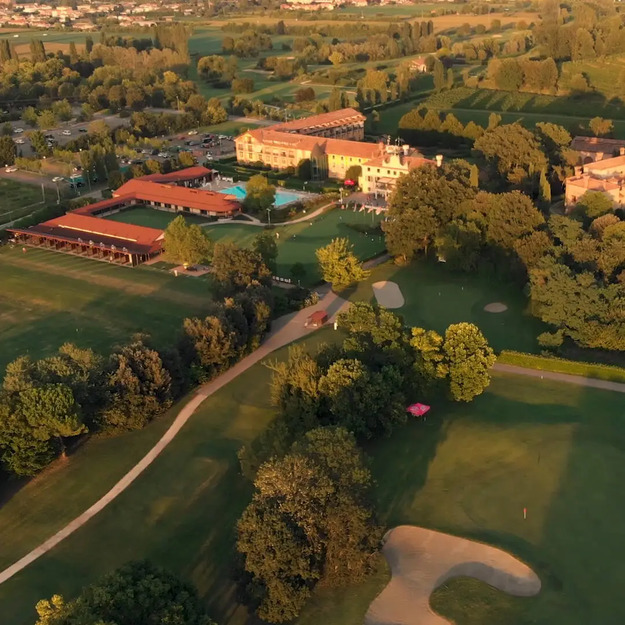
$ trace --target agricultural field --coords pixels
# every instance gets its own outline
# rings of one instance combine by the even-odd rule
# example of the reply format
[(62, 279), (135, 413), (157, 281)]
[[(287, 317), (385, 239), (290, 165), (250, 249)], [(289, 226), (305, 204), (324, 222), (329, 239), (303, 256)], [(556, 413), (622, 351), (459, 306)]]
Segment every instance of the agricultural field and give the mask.
[[(407, 522), (495, 544), (523, 559), (539, 573), (544, 588), (534, 599), (515, 599), (477, 583), (450, 582), (434, 595), (434, 607), (461, 625), (490, 625), (620, 623), (625, 617), (625, 609), (613, 600), (625, 571), (621, 556), (625, 543), (619, 524), (625, 509), (619, 495), (625, 475), (625, 424), (614, 416), (621, 412), (623, 398), (618, 394), (518, 376), (496, 374), (489, 390), (472, 404), (451, 404), (437, 398), (427, 422), (412, 421), (388, 438), (366, 444), (377, 485), (375, 494), (381, 520), (388, 528)], [(81, 586), (130, 559), (148, 558), (192, 580), (219, 625), (246, 625), (251, 621), (236, 600), (232, 563), (235, 522), (249, 500), (251, 489), (239, 474), (236, 449), (258, 436), (272, 419), (267, 388), (271, 372), (260, 362), (207, 400), (157, 460), (121, 496), (74, 535), (0, 587), (0, 611), (11, 625), (32, 625), (35, 601), (58, 592), (71, 597)], [(136, 460), (164, 428), (169, 416), (134, 434), (132, 443), (119, 439), (92, 440), (71, 458), (22, 488), (0, 511), (0, 536), (6, 536), (1, 562), (6, 565), (60, 526), (57, 514), (65, 520), (97, 498), (132, 459)], [(319, 589), (296, 624), (361, 625), (368, 605), (388, 579), (385, 565), (379, 559), (376, 574), (361, 585), (339, 591)], [(328, 328), (305, 340), (310, 348), (339, 335)], [(286, 358), (286, 348), (274, 355)]]
[(42, 205), (42, 194), (41, 189), (37, 186), (24, 184), (5, 178), (0, 178), (0, 196), (2, 200), (0, 203), (0, 224), (4, 224), (28, 215)]
[[(316, 218), (310, 222), (306, 221), (294, 224), (276, 227), (272, 232), (276, 232), (278, 248), (277, 272), (280, 277), (290, 277), (290, 269), (294, 263), (302, 263), (306, 271), (306, 284), (313, 284), (320, 279), (315, 255), (315, 251), (337, 237), (347, 237), (353, 245), (355, 254), (363, 260), (381, 253), (385, 247), (383, 236), (376, 226), (380, 223), (381, 218), (372, 213), (358, 212), (347, 210), (334, 209)], [(213, 241), (232, 241), (243, 247), (251, 246), (254, 237), (264, 230), (253, 226), (235, 223), (210, 226), (206, 230)]]
[(51, 354), (65, 342), (73, 342), (82, 347), (89, 347), (106, 354), (115, 344), (128, 340), (135, 332), (150, 333), (157, 345), (170, 345), (185, 316), (202, 314), (210, 299), (208, 281), (186, 277), (176, 278), (170, 274), (146, 267), (129, 268), (29, 247), (25, 254), (20, 247), (5, 246), (0, 249), (0, 334), (3, 340), (0, 355), (0, 371), (17, 356), (28, 354), (35, 358)]

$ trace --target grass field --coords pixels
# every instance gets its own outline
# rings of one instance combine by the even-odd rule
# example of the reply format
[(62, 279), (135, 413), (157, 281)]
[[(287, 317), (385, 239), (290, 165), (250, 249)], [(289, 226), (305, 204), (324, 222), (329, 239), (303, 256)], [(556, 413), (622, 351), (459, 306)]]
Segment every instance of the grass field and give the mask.
[[(307, 274), (305, 282), (310, 285), (320, 279), (315, 254), (316, 249), (328, 244), (335, 237), (348, 237), (354, 247), (354, 251), (359, 258), (364, 259), (371, 258), (384, 250), (384, 239), (378, 231), (373, 234), (366, 234), (355, 230), (352, 226), (368, 226), (378, 224), (381, 218), (371, 214), (335, 209), (316, 218), (311, 222), (301, 222), (297, 224), (276, 227), (272, 232), (278, 233), (278, 261), (277, 274), (282, 277), (290, 277), (290, 269), (295, 262), (303, 263)], [(240, 224), (225, 224), (206, 228), (210, 237), (215, 241), (232, 241), (243, 247), (251, 246), (253, 239), (263, 230), (257, 227)]]
[(106, 219), (113, 221), (160, 229), (166, 229), (169, 223), (180, 214), (182, 214), (188, 224), (195, 224), (199, 225), (203, 224), (210, 223), (209, 219), (200, 216), (182, 213), (173, 213), (167, 211), (155, 209), (147, 206), (137, 206), (107, 216)]
[(2, 178), (0, 181), (0, 196), (2, 199), (0, 202), (0, 224), (9, 222), (29, 214), (38, 207), (32, 205), (42, 204), (42, 198), (41, 189), (36, 186), (24, 184), (7, 179)]
[(178, 278), (148, 267), (128, 268), (43, 250), (29, 248), (25, 254), (18, 248), (5, 247), (0, 250), (0, 335), (3, 341), (0, 356), (0, 372), (9, 361), (23, 354), (38, 357), (49, 354), (68, 341), (107, 353), (114, 344), (127, 340), (136, 332), (149, 332), (158, 345), (171, 344), (184, 318), (204, 311), (210, 298), (208, 283), (190, 278)]
[[(376, 497), (383, 522), (390, 526), (408, 522), (482, 540), (509, 550), (536, 568), (544, 586), (538, 597), (519, 601), (482, 585), (451, 582), (435, 596), (436, 608), (457, 618), (458, 625), (496, 625), (620, 624), (625, 617), (625, 608), (618, 598), (625, 565), (620, 555), (625, 547), (621, 521), (625, 508), (620, 492), (625, 475), (625, 425), (621, 395), (547, 381), (497, 374), (489, 390), (471, 405), (436, 402), (428, 422), (411, 422), (390, 437), (367, 445), (377, 483)], [(236, 603), (231, 573), (234, 524), (250, 497), (250, 488), (238, 474), (236, 452), (240, 445), (253, 439), (271, 419), (267, 388), (269, 370), (260, 363), (207, 400), (155, 463), (114, 502), (79, 531), (0, 588), (0, 612), (10, 625), (32, 625), (35, 600), (58, 592), (71, 596), (84, 584), (129, 559), (147, 557), (192, 579), (216, 620), (221, 625), (251, 625), (242, 607)], [(58, 514), (67, 518), (97, 497), (113, 479), (113, 466), (118, 473), (167, 425), (164, 420), (151, 425), (130, 443), (115, 439), (90, 442), (66, 464), (60, 464), (20, 491), (0, 511), (0, 537), (4, 536), (0, 563), (5, 564), (27, 551), (40, 536), (59, 527)], [(382, 562), (375, 576), (362, 585), (342, 591), (318, 591), (297, 625), (361, 625), (366, 608), (387, 579)], [(308, 340), (311, 344), (337, 336), (329, 329)], [(497, 618), (485, 619), (494, 602)], [(478, 613), (457, 610), (465, 605)], [(527, 506), (528, 518), (524, 522), (522, 508)]]
[[(358, 285), (349, 296), (351, 300), (375, 301), (371, 284), (383, 280), (391, 280), (399, 285), (406, 301), (404, 306), (396, 311), (403, 316), (407, 324), (443, 332), (450, 324), (465, 321), (475, 323), (484, 333), (494, 350), (511, 349), (526, 352), (540, 351), (535, 337), (545, 330), (545, 326), (538, 320), (527, 313), (527, 301), (518, 285), (507, 283), (500, 278), (488, 275), (451, 273), (438, 263), (420, 261), (405, 267), (398, 267), (390, 262), (375, 268), (368, 280)], [(506, 312), (495, 314), (484, 311), (484, 305), (497, 301), (505, 303), (509, 308)]]

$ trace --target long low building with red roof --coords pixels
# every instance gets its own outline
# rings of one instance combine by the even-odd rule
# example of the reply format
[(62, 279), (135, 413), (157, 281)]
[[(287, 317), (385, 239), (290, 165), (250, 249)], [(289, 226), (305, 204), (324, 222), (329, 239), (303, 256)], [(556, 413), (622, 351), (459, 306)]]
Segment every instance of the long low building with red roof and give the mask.
[(177, 186), (176, 182), (195, 180), (209, 170), (205, 168), (188, 168), (194, 171), (183, 170), (168, 178), (170, 185), (154, 181), (148, 177), (130, 180), (116, 190), (111, 198), (81, 207), (62, 216), (25, 229), (7, 229), (21, 243), (132, 266), (142, 263), (163, 251), (164, 235), (163, 230), (109, 220), (106, 216), (137, 206), (148, 206), (156, 209), (179, 214), (190, 214), (217, 218), (230, 217), (240, 212), (241, 206), (234, 196), (182, 186)]
[(73, 213), (68, 213), (62, 216), (25, 229), (10, 229), (18, 242), (50, 249), (56, 251), (75, 254), (107, 261), (134, 266), (147, 260), (162, 251), (164, 234), (162, 230)]

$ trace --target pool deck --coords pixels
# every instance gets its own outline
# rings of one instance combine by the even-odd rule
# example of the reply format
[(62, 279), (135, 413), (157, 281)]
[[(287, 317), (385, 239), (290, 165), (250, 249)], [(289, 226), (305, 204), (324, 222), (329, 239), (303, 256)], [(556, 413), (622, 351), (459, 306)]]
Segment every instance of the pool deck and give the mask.
[[(233, 182), (229, 179), (226, 180), (218, 178), (204, 185), (201, 189), (219, 192), (224, 192), (235, 187), (240, 187), (245, 188), (247, 181)], [(295, 197), (291, 200), (277, 204), (276, 203), (276, 208), (281, 208), (297, 201), (313, 199), (317, 197), (317, 194), (298, 190), (289, 189), (281, 187), (276, 187), (276, 194), (279, 195), (280, 193), (293, 195)], [(242, 200), (244, 198), (237, 198)]]

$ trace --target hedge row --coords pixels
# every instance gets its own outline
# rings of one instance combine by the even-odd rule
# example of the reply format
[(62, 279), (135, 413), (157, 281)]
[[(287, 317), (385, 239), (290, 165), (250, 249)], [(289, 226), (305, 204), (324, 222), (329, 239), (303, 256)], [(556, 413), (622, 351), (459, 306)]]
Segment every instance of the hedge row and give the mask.
[(625, 368), (603, 364), (572, 361), (555, 357), (536, 355), (507, 350), (503, 350), (498, 357), (498, 363), (514, 365), (522, 367), (540, 370), (581, 376), (609, 381), (625, 383)]

